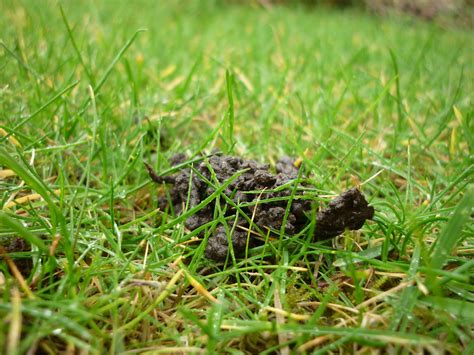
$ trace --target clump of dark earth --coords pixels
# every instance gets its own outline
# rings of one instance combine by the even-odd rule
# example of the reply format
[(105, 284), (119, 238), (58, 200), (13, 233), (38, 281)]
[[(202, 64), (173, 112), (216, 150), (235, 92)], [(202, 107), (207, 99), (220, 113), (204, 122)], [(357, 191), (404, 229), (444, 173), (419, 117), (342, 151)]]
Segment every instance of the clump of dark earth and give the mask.
[[(8, 239), (8, 244), (6, 241), (2, 241), (0, 244), (4, 244), (4, 250), (10, 257), (14, 262), (16, 266), (23, 276), (28, 276), (32, 270), (33, 264), (31, 257), (24, 258), (20, 257), (14, 257), (12, 254), (30, 251), (31, 249), (27, 242), (23, 239), (19, 237), (15, 237), (11, 239)], [(0, 262), (3, 259), (0, 255)]]
[[(209, 239), (206, 248), (206, 257), (216, 260), (224, 260), (228, 253), (228, 232), (234, 230), (231, 237), (234, 253), (238, 255), (245, 251), (250, 223), (248, 219), (252, 218), (252, 224), (264, 231), (280, 232), (285, 221), (284, 231), (288, 234), (294, 234), (303, 230), (314, 216), (311, 199), (294, 198), (286, 216), (289, 198), (294, 187), (291, 182), (298, 177), (299, 172), (294, 159), (287, 157), (280, 158), (275, 166), (276, 173), (271, 173), (269, 164), (263, 164), (237, 157), (215, 154), (191, 167), (185, 167), (173, 175), (159, 176), (150, 166), (146, 164), (150, 177), (157, 183), (171, 185), (168, 196), (159, 196), (159, 207), (163, 210), (169, 209), (171, 204), (175, 214), (180, 214), (187, 203), (188, 210), (196, 206), (216, 191), (212, 184), (215, 178), (222, 185), (239, 171), (244, 171), (226, 187), (223, 193), (236, 204), (249, 203), (250, 206), (240, 208), (249, 218), (238, 217), (237, 228), (234, 228), (235, 218), (230, 218), (227, 225), (219, 224)], [(334, 237), (342, 233), (347, 229), (354, 230), (360, 229), (366, 220), (373, 217), (374, 211), (357, 187), (344, 192), (328, 204), (328, 206), (317, 213), (316, 217), (315, 240), (322, 240)], [(214, 220), (215, 199), (186, 220), (185, 224), (188, 229), (193, 230)], [(184, 154), (177, 154), (170, 159), (170, 164), (174, 166), (184, 163), (187, 159)], [(237, 212), (231, 204), (226, 204), (226, 216), (235, 216)], [(250, 233), (249, 246), (254, 246), (259, 243)], [(273, 199), (270, 203), (259, 201)], [(302, 182), (299, 187), (304, 187)]]

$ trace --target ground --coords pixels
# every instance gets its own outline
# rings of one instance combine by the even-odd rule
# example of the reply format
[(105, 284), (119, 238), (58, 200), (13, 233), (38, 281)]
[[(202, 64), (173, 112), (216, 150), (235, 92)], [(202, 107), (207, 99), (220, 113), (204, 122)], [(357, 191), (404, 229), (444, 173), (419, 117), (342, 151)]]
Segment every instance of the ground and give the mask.
[[(261, 353), (318, 352), (473, 352), (474, 292), (472, 281), (474, 244), (472, 217), (473, 198), (472, 128), (473, 56), (471, 30), (406, 18), (376, 18), (360, 10), (274, 6), (270, 8), (217, 1), (90, 1), (72, 2), (0, 0), (0, 197), (0, 253), (0, 346), (11, 355), (32, 349), (44, 353), (84, 351), (95, 353), (132, 351)], [(193, 158), (216, 150), (273, 165), (282, 155), (296, 158), (310, 181), (315, 203), (322, 206), (344, 190), (359, 186), (376, 213), (359, 231), (348, 231), (329, 241), (315, 241), (308, 229), (302, 234), (263, 235), (267, 243), (246, 251), (245, 256), (218, 262), (207, 259), (203, 250), (215, 224), (209, 224), (199, 233), (185, 229), (182, 218), (157, 207), (165, 188), (152, 182), (143, 162), (149, 163), (160, 174), (169, 171), (169, 159), (178, 152)], [(216, 219), (222, 218), (223, 194), (217, 186), (213, 195)]]

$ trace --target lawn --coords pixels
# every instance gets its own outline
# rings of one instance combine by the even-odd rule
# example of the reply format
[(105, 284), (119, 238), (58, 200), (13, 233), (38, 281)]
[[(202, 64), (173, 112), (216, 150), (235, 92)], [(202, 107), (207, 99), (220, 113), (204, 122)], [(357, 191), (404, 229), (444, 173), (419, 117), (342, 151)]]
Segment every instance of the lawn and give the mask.
[[(472, 30), (406, 18), (377, 18), (359, 9), (280, 7), (269, 8), (216, 1), (62, 1), (0, 0), (0, 253), (0, 353), (93, 353), (273, 353), (314, 352), (473, 353), (474, 320), (473, 135), (473, 53)], [(158, 198), (167, 189), (152, 182), (143, 163), (148, 162), (160, 174), (170, 170), (169, 158), (183, 152), (191, 159), (215, 150), (273, 165), (284, 154), (299, 159), (303, 174), (310, 179), (315, 204), (323, 206), (342, 191), (359, 185), (376, 214), (360, 231), (348, 231), (329, 241), (315, 241), (310, 233), (267, 235), (267, 244), (246, 250), (246, 257), (229, 257), (224, 263), (207, 259), (203, 251), (216, 223), (209, 223), (198, 233), (187, 230), (181, 217), (158, 208)], [(227, 207), (221, 188), (212, 195), (219, 209)]]

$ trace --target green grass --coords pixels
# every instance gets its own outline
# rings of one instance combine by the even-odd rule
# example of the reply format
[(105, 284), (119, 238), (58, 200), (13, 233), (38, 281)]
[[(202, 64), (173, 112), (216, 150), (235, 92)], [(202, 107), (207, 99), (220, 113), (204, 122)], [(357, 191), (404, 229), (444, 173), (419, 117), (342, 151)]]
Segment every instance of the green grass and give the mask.
[[(0, 238), (5, 247), (14, 236), (24, 238), (30, 250), (9, 254), (14, 264), (30, 256), (35, 263), (31, 274), (17, 275), (5, 261), (0, 262), (0, 352), (21, 353), (33, 348), (46, 353), (83, 350), (98, 354), (132, 351), (259, 353), (306, 351), (366, 352), (377, 348), (398, 353), (442, 352), (473, 353), (474, 295), (473, 186), (473, 63), (472, 32), (403, 18), (375, 18), (360, 11), (277, 7), (267, 10), (258, 7), (226, 5), (218, 1), (155, 2), (147, 1), (62, 2), (62, 10), (56, 1), (0, 0), (0, 124), (3, 132), (0, 138)], [(205, 259), (203, 251), (212, 226), (205, 227), (203, 237), (182, 227), (183, 217), (164, 216), (157, 208), (158, 189), (149, 178), (142, 161), (150, 162), (159, 173), (169, 169), (168, 158), (184, 150), (190, 157), (215, 148), (260, 161), (274, 162), (282, 154), (300, 157), (318, 195), (334, 195), (360, 182), (377, 215), (358, 232), (351, 232), (326, 243), (312, 242), (308, 235), (278, 237), (261, 247), (248, 251), (248, 259), (230, 258), (225, 266)], [(225, 207), (224, 185), (216, 186), (215, 198)], [(218, 208), (214, 225), (225, 217)]]

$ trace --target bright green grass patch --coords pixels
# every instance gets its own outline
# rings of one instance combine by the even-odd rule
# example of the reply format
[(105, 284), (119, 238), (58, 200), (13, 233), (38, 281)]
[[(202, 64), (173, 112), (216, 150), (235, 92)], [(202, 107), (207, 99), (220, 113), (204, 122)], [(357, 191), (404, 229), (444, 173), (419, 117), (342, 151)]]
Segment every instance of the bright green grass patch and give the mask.
[[(0, 1), (0, 175), (0, 241), (5, 247), (13, 237), (25, 238), (29, 250), (9, 254), (15, 264), (31, 256), (34, 267), (23, 284), (3, 260), (0, 264), (0, 349), (21, 353), (33, 348), (52, 353), (67, 349), (84, 349), (94, 353), (151, 350), (261, 352), (286, 351), (349, 351), (381, 347), (393, 351), (471, 351), (474, 291), (472, 284), (474, 246), (472, 220), (473, 199), (472, 126), (473, 58), (471, 32), (403, 19), (379, 19), (355, 10), (339, 11), (319, 8), (230, 6), (217, 1), (156, 2), (138, 1), (69, 2), (60, 7), (53, 1)], [(215, 148), (269, 163), (284, 154), (300, 157), (318, 195), (331, 195), (368, 180), (362, 187), (377, 215), (359, 232), (347, 233), (327, 243), (312, 243), (308, 231), (298, 236), (283, 236), (249, 252), (247, 260), (231, 257), (225, 267), (203, 258), (205, 242), (224, 214), (216, 210), (216, 221), (192, 233), (185, 230), (181, 220), (157, 210), (157, 186), (151, 183), (142, 161), (150, 162), (159, 173), (169, 170), (168, 158), (176, 152), (187, 152), (191, 158)], [(211, 197), (225, 206), (222, 184)]]

